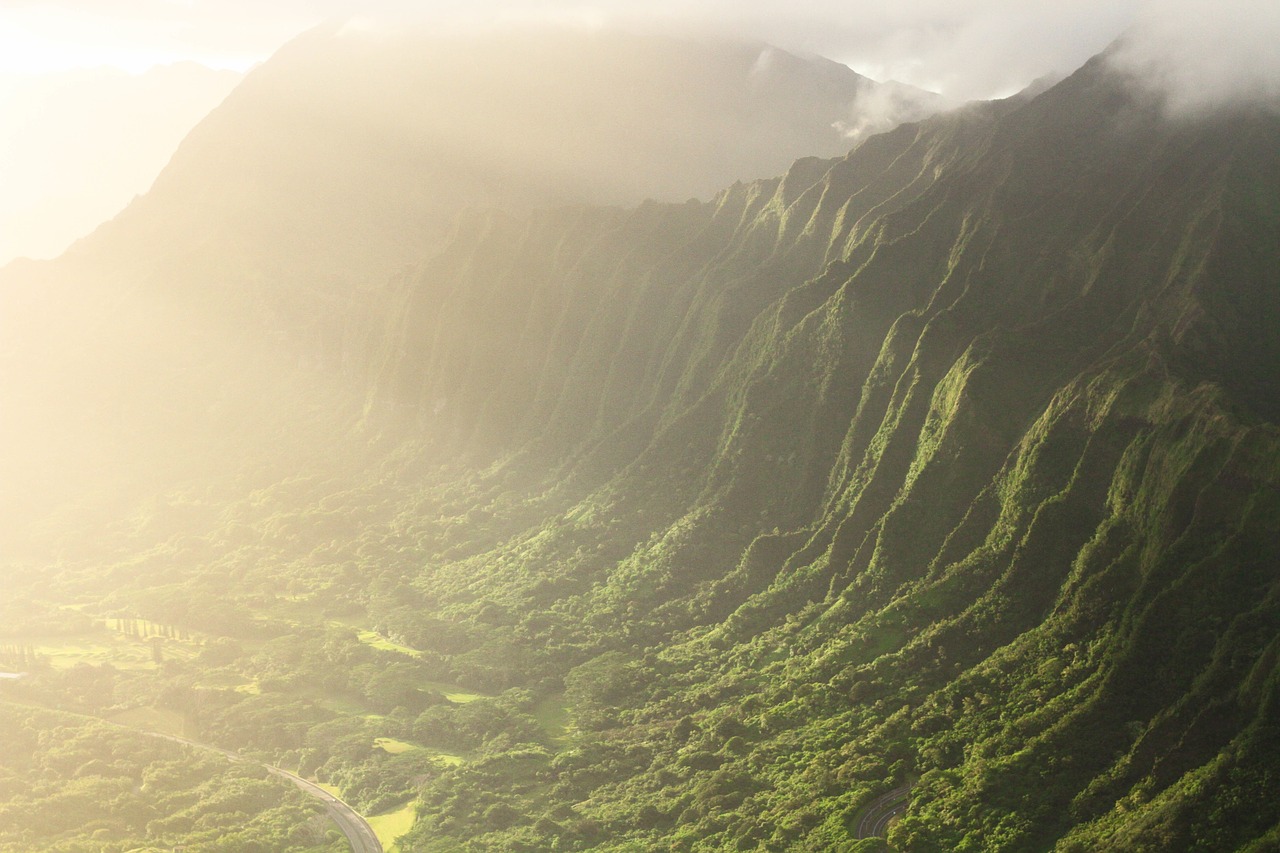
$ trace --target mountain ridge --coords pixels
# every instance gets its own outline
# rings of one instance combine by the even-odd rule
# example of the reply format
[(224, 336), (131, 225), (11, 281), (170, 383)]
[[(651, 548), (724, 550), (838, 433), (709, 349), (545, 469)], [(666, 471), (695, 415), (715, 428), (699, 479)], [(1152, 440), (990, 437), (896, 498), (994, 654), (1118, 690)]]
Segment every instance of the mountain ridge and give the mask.
[[(1205, 817), (1171, 828), (1169, 815), (1261, 808), (1265, 783), (1239, 808), (1191, 791), (1190, 781), (1230, 764), (1246, 775), (1269, 760), (1249, 730), (1275, 724), (1255, 691), (1232, 727), (1209, 734), (1189, 709), (1222, 702), (1205, 688), (1224, 653), (1256, 661), (1256, 683), (1276, 682), (1265, 645), (1232, 631), (1211, 641), (1204, 620), (1268, 620), (1276, 583), (1263, 568), (1274, 559), (1276, 427), (1265, 418), (1277, 360), (1224, 346), (1235, 299), (1275, 303), (1267, 265), (1238, 266), (1239, 222), (1229, 163), (1277, 130), (1269, 114), (1168, 124), (1154, 99), (1129, 88), (1099, 59), (1030, 102), (985, 106), (871, 138), (841, 162), (800, 162), (786, 178), (727, 191), (693, 237), (672, 223), (667, 249), (646, 248), (646, 217), (633, 213), (627, 250), (655, 258), (636, 278), (642, 300), (685, 245), (708, 239), (710, 267), (689, 277), (691, 313), (659, 338), (648, 377), (639, 401), (656, 401), (662, 415), (575, 399), (573, 378), (600, 375), (590, 364), (631, 364), (625, 336), (562, 319), (574, 331), (560, 383), (545, 370), (556, 358), (486, 352), (483, 338), (459, 343), (470, 357), (498, 360), (465, 387), (503, 399), (529, 369), (556, 390), (500, 433), (515, 447), (549, 442), (574, 459), (582, 436), (645, 433), (570, 514), (612, 519), (568, 528), (552, 520), (485, 554), (425, 574), (441, 603), (464, 607), (479, 571), (509, 613), (561, 611), (535, 645), (565, 631), (597, 649), (657, 649), (657, 660), (632, 665), (688, 703), (718, 677), (733, 686), (704, 707), (712, 720), (730, 696), (753, 697), (740, 719), (759, 732), (746, 756), (721, 767), (775, 767), (762, 755), (796, 737), (817, 763), (846, 768), (882, 740), (916, 744), (884, 784), (918, 775), (913, 804), (889, 838), (898, 849), (1087, 849), (1105, 837), (1178, 850)], [(688, 782), (657, 799), (628, 784), (605, 796), (621, 834), (643, 801), (675, 822), (668, 831), (713, 844), (831, 849), (873, 787), (813, 788), (802, 772), (737, 811), (746, 828), (728, 828), (709, 811), (678, 814)], [(1053, 784), (1028, 784), (1031, 758), (989, 710), (964, 723), (945, 707), (994, 679), (1007, 685), (1006, 700), (983, 699), (1031, 739), (1031, 753), (1062, 768)], [(519, 286), (543, 252), (528, 231), (512, 256), (497, 243), (478, 243), (499, 288)], [(813, 802), (814, 825), (798, 835), (760, 817), (788, 789)], [(1034, 674), (1052, 660), (1041, 648), (1109, 649), (1078, 657), (1071, 677), (1047, 683)], [(546, 281), (601, 287), (589, 248)], [(873, 194), (880, 145), (908, 177), (886, 198)], [(762, 686), (746, 672), (776, 670), (775, 644), (792, 645), (789, 686)], [(802, 700), (805, 685), (822, 704), (786, 724), (769, 724), (771, 711)], [(998, 770), (954, 753), (958, 731), (1001, 758)], [(672, 721), (676, 699), (634, 706), (632, 723)], [(1153, 785), (1162, 795), (1125, 819), (1126, 785)], [(1170, 582), (1199, 596), (1212, 576), (1239, 592), (1195, 601), (1160, 589)], [(1021, 703), (1030, 682), (1065, 714), (1059, 721)], [(401, 335), (438, 355), (449, 337), (410, 326)], [(598, 559), (567, 552), (591, 541), (631, 543)], [(433, 299), (434, 329), (473, 327)], [(876, 699), (905, 702), (900, 722), (874, 721)], [(464, 291), (475, 299), (487, 275), (462, 260)], [(856, 749), (851, 755), (815, 734), (833, 724)], [(661, 768), (681, 754), (657, 746), (647, 754)], [(476, 422), (492, 421), (491, 404), (474, 401)], [(1177, 663), (1144, 673), (1170, 647)], [(888, 674), (890, 661), (909, 662), (909, 676)], [(422, 273), (421, 283), (448, 276), (449, 266)], [(729, 235), (711, 225), (721, 214), (736, 226)], [(698, 211), (666, 208), (674, 224)], [(604, 292), (628, 292), (626, 273)], [(1061, 807), (1071, 820), (1034, 817)], [(1271, 154), (1244, 168), (1266, 173)]]

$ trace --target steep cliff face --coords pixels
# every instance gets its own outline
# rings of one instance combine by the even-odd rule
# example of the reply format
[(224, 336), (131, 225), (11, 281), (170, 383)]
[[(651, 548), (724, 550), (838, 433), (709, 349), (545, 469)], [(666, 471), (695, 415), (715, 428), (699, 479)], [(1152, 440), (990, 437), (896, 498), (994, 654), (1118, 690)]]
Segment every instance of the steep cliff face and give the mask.
[[(417, 581), (463, 612), (498, 601), (510, 616), (496, 629), (525, 647), (623, 651), (638, 677), (625, 734), (602, 727), (636, 749), (634, 775), (599, 785), (590, 761), (563, 782), (584, 815), (608, 824), (614, 837), (749, 849), (832, 849), (852, 842), (861, 808), (888, 784), (913, 782), (911, 807), (889, 835), (903, 849), (1234, 849), (1274, 832), (1277, 586), (1280, 444), (1273, 418), (1280, 371), (1277, 184), (1280, 119), (1258, 110), (1173, 122), (1098, 59), (1039, 97), (981, 106), (870, 138), (844, 159), (799, 161), (783, 179), (733, 186), (711, 203), (474, 219), (396, 298), (402, 306), (378, 361), (371, 413), (390, 409), (437, 447), (549, 475), (568, 504), (483, 556), (435, 565)], [(702, 726), (677, 740), (669, 726), (690, 713)]]

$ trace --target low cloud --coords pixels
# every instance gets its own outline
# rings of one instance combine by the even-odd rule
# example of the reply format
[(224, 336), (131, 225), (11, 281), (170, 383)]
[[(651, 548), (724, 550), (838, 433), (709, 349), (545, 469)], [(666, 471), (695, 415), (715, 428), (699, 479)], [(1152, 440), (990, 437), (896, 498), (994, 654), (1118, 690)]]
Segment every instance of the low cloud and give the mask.
[(849, 143), (857, 143), (868, 136), (887, 131), (906, 122), (919, 121), (949, 106), (948, 100), (933, 93), (895, 82), (890, 82), (877, 86), (868, 85), (861, 90), (851, 106), (849, 119), (837, 121), (834, 126)]
[(1280, 108), (1280, 4), (1250, 0), (1167, 0), (1145, 6), (1112, 59), (1113, 65), (1161, 95), (1169, 112), (1179, 115), (1193, 114), (1223, 106), (1258, 103)]
[(356, 16), (392, 21), (426, 20), (435, 27), (474, 27), (537, 22), (628, 28), (762, 40), (788, 50), (828, 56), (878, 80), (897, 79), (959, 100), (1008, 94), (1049, 70), (1070, 70), (1098, 51), (1119, 33), (1138, 0), (1050, 0), (1029, 4), (1024, 0), (900, 0), (893, 4), (860, 0), (661, 0), (638, 4), (631, 0), (435, 0), (431, 4), (405, 0), (183, 0), (0, 0), (0, 27), (18, 20), (52, 38), (73, 26), (130, 50), (190, 51), (191, 58), (240, 57), (238, 68), (264, 58), (287, 39), (319, 23)]
[(437, 0), (431, 4), (405, 0), (183, 0), (0, 0), (0, 24), (15, 14), (26, 20), (57, 17), (61, 25), (83, 14), (103, 36), (132, 40), (163, 36), (171, 46), (183, 44), (203, 55), (265, 56), (290, 37), (325, 20), (358, 15), (396, 21), (428, 19), (434, 26), (477, 26), (537, 21), (657, 29), (763, 40), (785, 49), (828, 56), (878, 80), (892, 79), (938, 92), (955, 101), (1008, 95), (1045, 73), (1072, 71), (1127, 30), (1131, 40), (1117, 63), (1167, 94), (1172, 107), (1183, 110), (1229, 101), (1275, 97), (1280, 73), (1280, 5), (1272, 0), (1017, 0), (900, 0), (892, 4), (862, 0), (656, 0), (639, 5), (631, 0)]

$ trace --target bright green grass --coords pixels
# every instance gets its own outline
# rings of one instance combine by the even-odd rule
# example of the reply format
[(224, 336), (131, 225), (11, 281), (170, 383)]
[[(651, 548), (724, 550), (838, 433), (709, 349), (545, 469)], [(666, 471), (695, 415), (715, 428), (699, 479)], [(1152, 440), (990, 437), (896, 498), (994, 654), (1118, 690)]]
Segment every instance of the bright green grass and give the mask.
[(424, 752), (428, 754), (437, 761), (448, 766), (459, 766), (465, 763), (466, 759), (462, 756), (454, 753), (450, 753), (427, 747), (420, 747)]
[(341, 620), (331, 619), (328, 624), (335, 626), (356, 630), (358, 640), (363, 644), (386, 651), (390, 651), (417, 658), (421, 656), (421, 651), (397, 643), (373, 630), (363, 628), (354, 623)]
[[(373, 630), (365, 629), (336, 620), (331, 620), (331, 624), (355, 628), (360, 642), (371, 647), (394, 652), (417, 658), (421, 656), (421, 651), (397, 643)], [(421, 685), (426, 689), (441, 693), (449, 701), (461, 704), (488, 697), (484, 694), (471, 691), (456, 685), (437, 682), (425, 682)]]
[(397, 853), (398, 849), (395, 840), (409, 831), (416, 820), (416, 813), (414, 804), (410, 802), (396, 811), (368, 817), (368, 822), (382, 844), (387, 853)]
[(97, 637), (82, 636), (78, 637), (62, 637), (53, 642), (35, 642), (31, 644), (37, 653), (47, 659), (51, 666), (60, 669), (69, 669), (81, 664), (100, 665), (109, 663), (119, 669), (131, 670), (155, 668), (149, 649), (139, 646), (133, 649), (128, 645), (100, 641)]
[(412, 751), (416, 751), (429, 756), (436, 762), (449, 766), (458, 766), (464, 764), (466, 760), (462, 755), (442, 751), (435, 748), (422, 746), (388, 737), (380, 737), (375, 739), (375, 746), (390, 754), (401, 754)]
[(448, 700), (453, 703), (462, 704), (489, 697), (485, 694), (470, 691), (457, 685), (440, 682), (422, 682), (421, 687), (427, 690), (439, 692)]
[(419, 748), (411, 743), (387, 737), (380, 737), (375, 739), (375, 746), (390, 754), (401, 754)]
[(200, 673), (199, 687), (228, 688), (247, 695), (258, 695), (262, 692), (261, 687), (257, 680), (246, 680), (245, 676), (239, 673), (226, 670), (213, 670)]
[(571, 720), (568, 708), (561, 695), (552, 695), (538, 702), (533, 711), (533, 716), (549, 737), (554, 741), (561, 741), (566, 738)]
[(343, 696), (329, 696), (321, 695), (314, 698), (317, 705), (325, 709), (339, 714), (372, 718), (377, 718), (381, 715), (370, 713), (368, 708), (356, 700)]
[(365, 644), (378, 649), (395, 652), (416, 658), (421, 656), (420, 651), (396, 643), (372, 630), (361, 630), (358, 634), (358, 639)]

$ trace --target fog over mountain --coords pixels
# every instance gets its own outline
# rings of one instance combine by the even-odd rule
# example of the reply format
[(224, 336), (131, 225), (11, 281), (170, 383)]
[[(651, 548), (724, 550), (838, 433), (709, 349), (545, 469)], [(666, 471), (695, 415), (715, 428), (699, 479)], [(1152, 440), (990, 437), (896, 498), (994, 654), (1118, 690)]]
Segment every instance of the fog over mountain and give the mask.
[(1122, 46), (1112, 55), (1115, 65), (1164, 97), (1166, 109), (1176, 115), (1202, 114), (1224, 107), (1259, 104), (1280, 110), (1280, 59), (1273, 47), (1280, 36), (1280, 10), (1270, 4), (1234, 0), (1224, 3), (1212, 3), (1201, 0), (1176, 0), (1171, 3), (1148, 3), (1125, 37)]
[(1031, 5), (1010, 0), (974, 0), (961, 4), (939, 0), (904, 0), (890, 5), (865, 1), (799, 0), (784, 5), (768, 0), (678, 2), (663, 0), (640, 5), (622, 0), (529, 3), (524, 0), (480, 0), (424, 4), (402, 0), (300, 0), (268, 3), (204, 0), (179, 3), (142, 3), (95, 0), (60, 0), (56, 3), (17, 3), (0, 9), (0, 20), (32, 42), (72, 37), (103, 59), (132, 51), (139, 56), (185, 56), (219, 67), (248, 67), (297, 33), (321, 23), (351, 19), (366, 27), (401, 28), (408, 24), (426, 25), (440, 33), (551, 23), (582, 28), (611, 28), (764, 41), (791, 51), (829, 56), (879, 80), (895, 79), (938, 92), (955, 101), (1008, 95), (1047, 73), (1069, 73), (1127, 29), (1144, 31), (1144, 58), (1157, 58), (1172, 71), (1179, 65), (1196, 68), (1201, 88), (1222, 94), (1256, 86), (1259, 70), (1275, 81), (1273, 45), (1277, 24), (1273, 5), (1252, 0), (1048, 0)]
[[(620, 27), (632, 32), (771, 43), (795, 54), (829, 56), (878, 81), (896, 80), (941, 94), (950, 103), (1009, 95), (1041, 77), (1068, 73), (1124, 31), (1131, 35), (1121, 60), (1126, 70), (1165, 90), (1171, 110), (1193, 109), (1224, 102), (1275, 97), (1280, 78), (1271, 47), (1280, 35), (1276, 11), (1253, 0), (1181, 0), (1018, 4), (1000, 0), (965, 3), (835, 4), (820, 0), (791, 3), (654, 3), (530, 4), (509, 0), (429, 5), (391, 0), (355, 4), (341, 0), (260, 4), (218, 3), (201, 0), (179, 4), (87, 3), (63, 0), (56, 4), (13, 4), (0, 9), (0, 70), (30, 95), (66, 85), (68, 71), (112, 68), (133, 73), (183, 60), (243, 71), (262, 61), (293, 35), (326, 20), (369, 32), (425, 27), (439, 36), (477, 34), (515, 26), (563, 26), (586, 31)], [(201, 95), (189, 76), (181, 104), (154, 90), (135, 108), (166, 116), (168, 131), (152, 133), (146, 120), (118, 120), (94, 133), (83, 130), (115, 96), (104, 93), (92, 103), (63, 96), (45, 99), (39, 119), (11, 102), (4, 115), (11, 127), (21, 126), (4, 158), (7, 209), (15, 211), (1, 231), (0, 262), (16, 255), (50, 256), (147, 189), (182, 133), (226, 91)], [(864, 117), (889, 102), (882, 98), (863, 103), (857, 123), (844, 116), (846, 128), (881, 126)], [(130, 140), (129, 165), (102, 149), (116, 137)], [(72, 179), (78, 164), (101, 165), (94, 180)], [(104, 193), (94, 204), (76, 200), (87, 192)], [(101, 144), (74, 154), (70, 147), (92, 140)], [(37, 180), (44, 186), (43, 197), (33, 196)], [(58, 131), (56, 141), (40, 128)]]
[[(434, 251), (462, 209), (491, 207), (515, 212), (574, 203), (617, 204), (709, 198), (723, 186), (779, 172), (801, 155), (833, 156), (854, 143), (843, 128), (858, 119), (860, 99), (875, 98), (880, 86), (829, 60), (803, 59), (769, 45), (556, 29), (441, 37), (419, 30), (393, 33), (334, 24), (303, 35), (254, 72), (185, 139), (150, 191), (54, 263), (12, 266), (3, 272), (6, 376), (12, 393), (33, 403), (14, 406), (3, 456), (16, 483), (11, 520), (91, 473), (95, 494), (168, 470), (223, 464), (209, 445), (255, 428), (237, 405), (261, 406), (298, 364), (348, 364), (349, 314), (369, 311), (368, 300), (391, 276)], [(891, 104), (867, 115), (880, 127), (936, 109), (936, 97), (896, 86)], [(312, 373), (307, 380), (342, 389), (347, 381)], [(212, 399), (224, 401), (215, 408), (236, 427), (206, 417)]]

